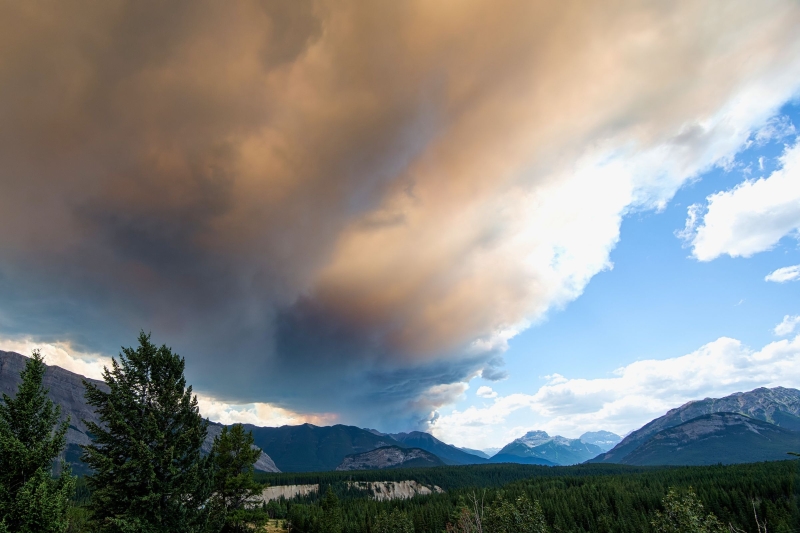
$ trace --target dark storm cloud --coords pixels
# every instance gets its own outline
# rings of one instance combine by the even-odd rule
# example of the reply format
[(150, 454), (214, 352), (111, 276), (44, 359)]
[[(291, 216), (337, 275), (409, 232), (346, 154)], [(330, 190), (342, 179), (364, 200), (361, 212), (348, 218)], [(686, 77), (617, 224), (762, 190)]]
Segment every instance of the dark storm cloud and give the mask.
[[(425, 423), (461, 394), (469, 377), (503, 378), (496, 358), (509, 338), (551, 308), (576, 298), (593, 274), (608, 266), (608, 252), (618, 239), (619, 216), (634, 203), (656, 202), (641, 191), (669, 191), (720, 155), (710, 149), (732, 134), (722, 126), (676, 142), (684, 125), (712, 116), (759, 78), (771, 83), (731, 128), (747, 127), (783, 100), (795, 84), (797, 6), (790, 2), (654, 5), (621, 2), (610, 7), (574, 2), (379, 2), (276, 1), (206, 2), (1, 3), (0, 8), (0, 335), (71, 341), (75, 347), (114, 354), (143, 327), (187, 357), (189, 378), (200, 390), (227, 400), (267, 402), (306, 412), (337, 411), (343, 421), (363, 422), (391, 414), (397, 425)], [(620, 173), (604, 180), (601, 194), (582, 194), (598, 180), (576, 173), (575, 160), (607, 160), (603, 146), (636, 145), (663, 155), (655, 163), (670, 162), (663, 183)]]

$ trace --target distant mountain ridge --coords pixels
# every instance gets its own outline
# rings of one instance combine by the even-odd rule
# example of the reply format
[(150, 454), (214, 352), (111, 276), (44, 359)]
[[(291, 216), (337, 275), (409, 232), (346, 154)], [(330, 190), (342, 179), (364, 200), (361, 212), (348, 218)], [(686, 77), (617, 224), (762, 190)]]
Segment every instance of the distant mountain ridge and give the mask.
[(604, 451), (608, 451), (618, 444), (622, 439), (622, 437), (609, 431), (601, 431), (587, 432), (580, 436), (578, 439), (585, 443), (595, 445)]
[(310, 423), (296, 426), (264, 427), (245, 424), (245, 429), (252, 431), (255, 443), (270, 456), (281, 471), (295, 472), (330, 471), (338, 467), (345, 456), (361, 453), (388, 446), (407, 447), (388, 436), (353, 426), (340, 425), (328, 426), (317, 426)]
[[(517, 459), (527, 459), (526, 463), (533, 464), (568, 465), (582, 463), (600, 454), (603, 450), (594, 444), (583, 442), (579, 439), (570, 439), (560, 436), (551, 436), (542, 430), (529, 431), (529, 432), (505, 446), (496, 455), (491, 458), (490, 462), (522, 462)], [(530, 460), (546, 461), (529, 463)]]
[(656, 434), (702, 416), (718, 413), (735, 413), (791, 431), (800, 431), (800, 390), (778, 387), (770, 389), (761, 387), (748, 392), (739, 392), (719, 399), (709, 398), (690, 402), (669, 411), (663, 416), (655, 419), (627, 436), (615, 447), (590, 461), (595, 462), (623, 463), (625, 458), (647, 442)]
[(472, 455), (474, 455), (478, 457), (484, 458), (488, 460), (491, 456), (485, 452), (481, 450), (479, 450), (463, 447), (458, 447), (458, 449)]
[(420, 448), (436, 455), (447, 465), (484, 464), (488, 462), (488, 458), (481, 457), (445, 443), (434, 437), (428, 433), (419, 431), (414, 431), (407, 433), (401, 433), (389, 434), (392, 438), (406, 446)]

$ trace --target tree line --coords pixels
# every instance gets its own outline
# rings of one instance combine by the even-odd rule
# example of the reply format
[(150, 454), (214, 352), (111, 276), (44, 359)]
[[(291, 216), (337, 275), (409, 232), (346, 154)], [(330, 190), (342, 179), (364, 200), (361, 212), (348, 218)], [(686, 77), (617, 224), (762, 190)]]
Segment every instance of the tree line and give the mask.
[(196, 398), (184, 377), (185, 360), (165, 346), (157, 347), (143, 331), (136, 348), (125, 348), (103, 373), (104, 389), (84, 381), (87, 403), (95, 409), (101, 423), (86, 422), (92, 443), (83, 447), (82, 459), (92, 470), (82, 484), (86, 507), (74, 507), (76, 480), (67, 465), (56, 461), (63, 449), (70, 420), (61, 421), (61, 409), (48, 398), (42, 382), (46, 366), (38, 350), (27, 360), (15, 398), (4, 395), (0, 408), (0, 533), (57, 533), (87, 529), (101, 533), (208, 533), (245, 531), (267, 515), (248, 505), (260, 492), (262, 486), (253, 480), (253, 466), (262, 451), (253, 446), (253, 436), (240, 425), (226, 426), (214, 440), (209, 455), (200, 452), (207, 435), (208, 422), (200, 416)]
[[(520, 465), (528, 477), (498, 484), (498, 477), (509, 476), (516, 465), (481, 465), (364, 472), (334, 472), (314, 474), (265, 474), (265, 478), (321, 483), (319, 494), (269, 502), (267, 509), (271, 517), (286, 520), (297, 533), (325, 533), (323, 501), (332, 493), (336, 496), (342, 533), (373, 533), (380, 531), (404, 531), (399, 524), (410, 524), (414, 533), (442, 533), (446, 531), (492, 533), (538, 531), (588, 533), (713, 533), (736, 531), (760, 532), (756, 517), (774, 533), (795, 532), (800, 528), (800, 475), (797, 460), (748, 464), (682, 467), (631, 467), (608, 465), (580, 465), (572, 467), (534, 467)], [(375, 501), (352, 489), (347, 481), (361, 477), (372, 482), (383, 476), (437, 485), (447, 489), (445, 493), (420, 496), (405, 500)], [(387, 520), (396, 524), (395, 529), (379, 529)], [(522, 523), (538, 529), (520, 529)], [(517, 524), (502, 529), (501, 524)], [(488, 474), (482, 481), (480, 473)]]

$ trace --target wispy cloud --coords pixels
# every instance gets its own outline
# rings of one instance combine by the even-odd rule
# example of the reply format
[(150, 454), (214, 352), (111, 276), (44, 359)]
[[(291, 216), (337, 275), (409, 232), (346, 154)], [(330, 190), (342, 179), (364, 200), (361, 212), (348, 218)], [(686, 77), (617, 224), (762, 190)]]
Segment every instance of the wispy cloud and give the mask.
[(785, 315), (781, 323), (776, 326), (773, 331), (774, 331), (775, 335), (782, 336), (786, 336), (794, 332), (796, 326), (800, 324), (800, 315)]
[(800, 265), (794, 265), (777, 269), (766, 276), (764, 281), (782, 283), (790, 281), (795, 281), (800, 279)]
[[(763, 126), (757, 131), (754, 137), (756, 142), (763, 145), (770, 141), (781, 140), (793, 137), (798, 133), (789, 116), (779, 115), (772, 118)], [(760, 159), (759, 164), (762, 171), (763, 169), (763, 161)]]

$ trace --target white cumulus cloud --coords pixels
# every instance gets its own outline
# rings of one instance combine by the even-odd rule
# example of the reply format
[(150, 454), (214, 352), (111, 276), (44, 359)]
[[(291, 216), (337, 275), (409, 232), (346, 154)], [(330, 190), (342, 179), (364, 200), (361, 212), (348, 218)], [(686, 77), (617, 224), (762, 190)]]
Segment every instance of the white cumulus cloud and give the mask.
[(800, 324), (800, 316), (797, 315), (793, 316), (789, 315), (785, 315), (781, 323), (776, 326), (773, 330), (776, 335), (781, 336), (786, 336), (794, 332), (797, 325)]
[(716, 193), (708, 197), (705, 214), (699, 216), (699, 208), (696, 204), (689, 208), (686, 227), (680, 235), (690, 242), (693, 255), (701, 261), (709, 261), (726, 254), (732, 257), (746, 257), (771, 249), (786, 235), (796, 235), (800, 227), (800, 142), (793, 146), (787, 147), (780, 159), (781, 167), (766, 178), (747, 180), (730, 190)]
[(770, 343), (758, 350), (751, 349), (735, 339), (722, 337), (686, 355), (662, 360), (641, 360), (618, 369), (609, 377), (592, 379), (566, 378), (551, 380), (534, 394), (514, 394), (496, 397), (490, 406), (480, 407), (474, 406), (442, 415), (431, 430), (437, 437), (460, 446), (479, 447), (502, 446), (530, 429), (542, 429), (554, 434), (576, 437), (586, 431), (605, 429), (622, 435), (640, 427), (649, 421), (686, 402), (707, 397), (721, 397), (739, 391), (747, 391), (760, 386), (772, 387), (777, 386), (800, 387), (800, 334), (792, 339), (784, 339)]
[(484, 398), (495, 398), (499, 395), (492, 388), (488, 386), (480, 386), (476, 392), (477, 396)]
[(765, 281), (781, 283), (800, 279), (800, 265), (794, 265), (792, 266), (784, 267), (777, 269), (766, 276)]

